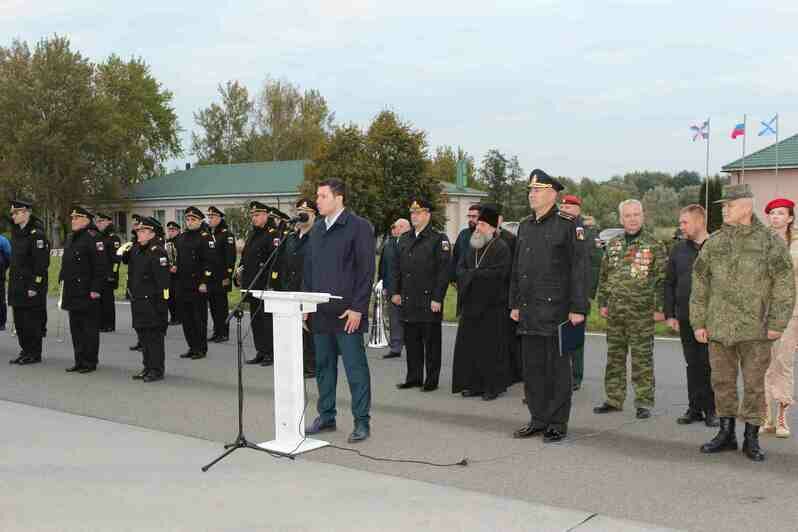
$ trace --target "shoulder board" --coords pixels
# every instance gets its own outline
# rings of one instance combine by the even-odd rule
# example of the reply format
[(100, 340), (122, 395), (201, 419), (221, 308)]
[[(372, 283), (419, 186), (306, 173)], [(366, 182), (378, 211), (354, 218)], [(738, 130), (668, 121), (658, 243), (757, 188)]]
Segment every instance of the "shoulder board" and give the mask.
[(575, 217), (570, 214), (567, 213), (562, 211), (558, 211), (558, 215), (562, 218), (568, 220), (572, 222), (575, 222)]
[(532, 220), (533, 214), (530, 214), (521, 219), (519, 223), (523, 223)]
[(203, 236), (208, 236), (208, 233), (204, 231), (200, 234)]
[(158, 251), (160, 249), (156, 244), (155, 246), (151, 246), (150, 250), (151, 249), (153, 251)]

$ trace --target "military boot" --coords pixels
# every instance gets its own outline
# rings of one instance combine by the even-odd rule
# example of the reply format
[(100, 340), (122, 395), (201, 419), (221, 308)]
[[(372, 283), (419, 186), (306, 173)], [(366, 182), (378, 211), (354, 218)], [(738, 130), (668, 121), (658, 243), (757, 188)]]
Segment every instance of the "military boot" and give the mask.
[(720, 417), (720, 428), (718, 434), (709, 442), (702, 445), (700, 449), (702, 453), (710, 454), (730, 450), (737, 450), (738, 448), (735, 431), (735, 417)]
[(749, 423), (745, 423), (744, 442), (742, 448), (743, 453), (751, 460), (757, 462), (761, 462), (765, 460), (765, 453), (760, 448), (758, 439), (759, 431), (759, 426), (753, 425)]

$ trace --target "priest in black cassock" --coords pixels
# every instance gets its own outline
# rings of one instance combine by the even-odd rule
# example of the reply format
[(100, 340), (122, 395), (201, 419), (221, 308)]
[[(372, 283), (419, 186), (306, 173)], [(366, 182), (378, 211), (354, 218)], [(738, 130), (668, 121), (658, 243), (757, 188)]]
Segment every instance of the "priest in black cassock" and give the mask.
[(482, 396), (483, 400), (492, 400), (505, 391), (510, 381), (507, 329), (508, 292), (507, 285), (511, 269), (512, 257), (509, 247), (497, 232), (499, 215), (493, 206), (482, 206), (476, 227), (471, 237), (469, 249), (461, 255), (457, 268), (459, 326), (455, 346), (452, 385), (452, 393), (461, 392), (464, 397)]

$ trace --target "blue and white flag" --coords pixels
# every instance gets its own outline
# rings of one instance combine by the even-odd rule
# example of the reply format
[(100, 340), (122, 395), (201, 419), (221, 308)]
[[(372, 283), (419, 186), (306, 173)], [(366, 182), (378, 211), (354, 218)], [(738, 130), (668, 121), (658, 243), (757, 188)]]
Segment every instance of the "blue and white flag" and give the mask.
[(776, 115), (767, 122), (763, 121), (760, 122), (762, 128), (758, 135), (759, 136), (776, 135), (778, 130), (778, 115)]
[(692, 139), (694, 142), (699, 139), (704, 139), (705, 141), (708, 137), (709, 122), (708, 120), (703, 122), (702, 126), (694, 125), (690, 125), (690, 130), (692, 135)]

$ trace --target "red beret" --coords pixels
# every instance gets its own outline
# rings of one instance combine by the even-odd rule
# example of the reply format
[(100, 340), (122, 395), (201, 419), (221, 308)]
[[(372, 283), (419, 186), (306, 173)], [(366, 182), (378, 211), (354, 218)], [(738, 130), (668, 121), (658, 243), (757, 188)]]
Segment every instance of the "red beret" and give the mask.
[(562, 199), (562, 203), (564, 204), (568, 204), (581, 206), (581, 200), (578, 196), (569, 194), (570, 195), (564, 195)]
[(773, 200), (772, 200), (766, 205), (765, 209), (765, 213), (768, 214), (774, 209), (779, 208), (795, 208), (795, 203), (789, 199), (783, 198), (778, 198)]

